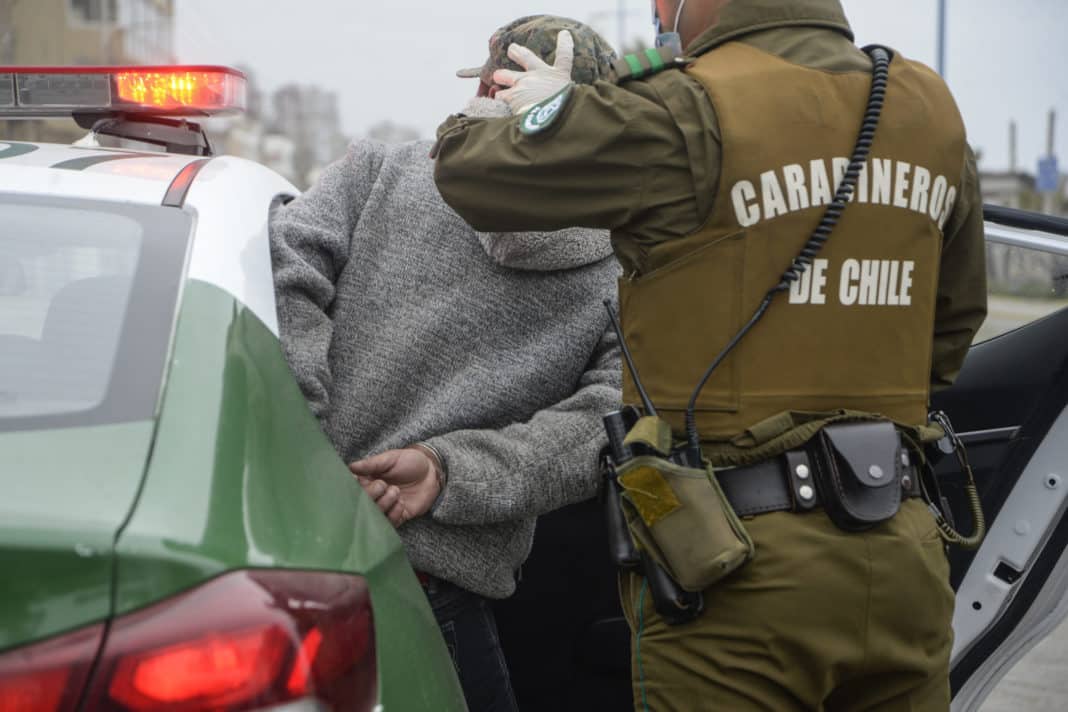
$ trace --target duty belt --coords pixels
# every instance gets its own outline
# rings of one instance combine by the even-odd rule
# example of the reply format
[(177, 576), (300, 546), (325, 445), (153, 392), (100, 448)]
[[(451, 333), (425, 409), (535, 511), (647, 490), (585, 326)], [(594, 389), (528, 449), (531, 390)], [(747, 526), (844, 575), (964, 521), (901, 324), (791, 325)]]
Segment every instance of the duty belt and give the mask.
[[(820, 493), (815, 482), (814, 473), (816, 465), (815, 458), (827, 456), (815, 447), (789, 451), (784, 454), (757, 464), (720, 470), (715, 473), (727, 499), (738, 516), (744, 517), (780, 511), (807, 512), (821, 507)], [(922, 496), (918, 468), (910, 463), (903, 466), (901, 480), (903, 498)]]

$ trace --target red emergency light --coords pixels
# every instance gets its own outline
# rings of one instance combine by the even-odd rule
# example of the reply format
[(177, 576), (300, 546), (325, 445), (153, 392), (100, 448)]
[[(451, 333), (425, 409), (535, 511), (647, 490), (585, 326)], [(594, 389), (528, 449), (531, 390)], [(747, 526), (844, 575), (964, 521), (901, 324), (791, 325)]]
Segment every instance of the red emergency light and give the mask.
[(244, 74), (234, 69), (220, 66), (135, 66), (123, 67), (101, 66), (84, 67), (0, 66), (0, 118), (20, 118), (58, 116), (97, 115), (206, 116), (220, 115), (244, 111), (246, 103), (247, 80)]

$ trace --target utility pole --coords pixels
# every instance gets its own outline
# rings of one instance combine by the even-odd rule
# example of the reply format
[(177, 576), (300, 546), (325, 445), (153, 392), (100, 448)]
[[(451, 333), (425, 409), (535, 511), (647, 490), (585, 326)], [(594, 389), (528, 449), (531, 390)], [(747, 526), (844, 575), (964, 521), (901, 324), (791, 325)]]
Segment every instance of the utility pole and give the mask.
[(625, 52), (626, 32), (626, 0), (617, 0), (617, 12), (618, 50), (621, 54)]
[(1050, 109), (1048, 116), (1046, 155), (1047, 167), (1045, 172), (1052, 175), (1046, 175), (1043, 187), (1043, 212), (1047, 214), (1055, 214), (1057, 206), (1057, 197), (1060, 181), (1059, 171), (1055, 153), (1055, 133), (1056, 113), (1055, 109)]
[(946, 30), (946, 8), (947, 0), (939, 0), (938, 10), (937, 47), (937, 68), (938, 74), (944, 78), (946, 77), (945, 56)]
[(1018, 144), (1017, 133), (1017, 125), (1015, 120), (1011, 120), (1009, 124), (1009, 172), (1016, 175), (1018, 168), (1018, 161), (1017, 148)]
[(1051, 108), (1048, 115), (1047, 142), (1047, 156), (1054, 156), (1055, 142), (1056, 110)]
[[(1010, 120), (1009, 127), (1009, 180), (1016, 186), (1018, 167), (1018, 157), (1017, 124), (1015, 120)], [(1019, 208), (1021, 200), (1021, 191), (1018, 189), (1013, 191), (1008, 200), (1008, 207), (1015, 208)]]

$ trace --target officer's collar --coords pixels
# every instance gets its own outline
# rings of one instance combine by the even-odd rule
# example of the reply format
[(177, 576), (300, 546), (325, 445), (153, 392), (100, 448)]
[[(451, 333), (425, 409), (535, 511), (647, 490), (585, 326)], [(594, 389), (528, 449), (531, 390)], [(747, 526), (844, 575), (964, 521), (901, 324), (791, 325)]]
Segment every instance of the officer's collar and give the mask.
[(727, 42), (755, 32), (785, 27), (820, 27), (836, 30), (853, 41), (854, 35), (839, 0), (792, 0), (788, 3), (781, 0), (735, 0), (724, 7), (718, 24), (699, 35), (686, 49), (686, 55), (697, 56)]

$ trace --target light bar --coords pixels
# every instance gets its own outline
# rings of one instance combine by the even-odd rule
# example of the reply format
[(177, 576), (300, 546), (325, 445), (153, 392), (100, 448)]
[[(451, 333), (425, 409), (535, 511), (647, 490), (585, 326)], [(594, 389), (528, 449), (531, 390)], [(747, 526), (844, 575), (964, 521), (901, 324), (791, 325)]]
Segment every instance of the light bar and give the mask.
[(212, 116), (244, 111), (246, 103), (247, 80), (244, 74), (234, 69), (216, 66), (74, 67), (0, 67), (0, 118), (19, 118), (85, 115), (115, 116), (133, 114), (163, 116)]
[(0, 74), (0, 109), (7, 107), (13, 107), (15, 103), (14, 84), (14, 77), (10, 74)]

